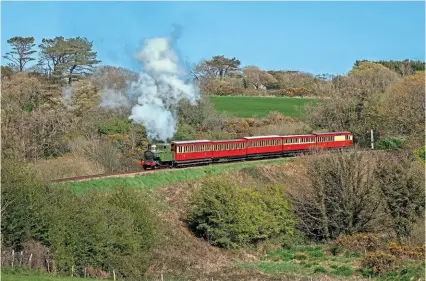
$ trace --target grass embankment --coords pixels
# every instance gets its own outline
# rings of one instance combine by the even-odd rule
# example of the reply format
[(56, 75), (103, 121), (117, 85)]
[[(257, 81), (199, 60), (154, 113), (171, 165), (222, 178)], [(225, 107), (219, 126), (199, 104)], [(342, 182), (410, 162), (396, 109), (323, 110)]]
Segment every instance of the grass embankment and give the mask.
[(284, 97), (280, 98), (276, 97), (263, 97), (217, 96), (211, 96), (210, 99), (214, 104), (217, 111), (222, 112), (226, 112), (234, 116), (247, 118), (248, 117), (262, 117), (268, 115), (270, 112), (275, 111), (281, 112), (283, 115), (297, 118), (301, 117), (303, 113), (301, 110), (305, 104), (317, 102), (317, 99), (303, 98), (294, 98)]
[(55, 276), (49, 275), (45, 273), (42, 273), (36, 270), (31, 270), (17, 267), (13, 269), (9, 268), (3, 268), (1, 272), (1, 280), (4, 281), (79, 281), (88, 280), (87, 278), (71, 277), (65, 277)]
[(77, 182), (60, 183), (57, 185), (64, 185), (77, 194), (81, 194), (91, 190), (101, 190), (105, 191), (112, 190), (118, 187), (122, 187), (148, 189), (191, 180), (196, 180), (207, 175), (218, 174), (225, 171), (236, 170), (248, 167), (253, 167), (270, 164), (281, 163), (287, 161), (292, 158), (280, 158), (278, 159), (256, 161), (238, 162), (226, 164), (203, 166), (184, 169), (165, 170), (161, 170), (157, 172), (144, 175), (140, 175), (133, 177), (124, 177), (100, 179), (94, 179), (89, 181)]
[[(290, 249), (283, 249), (281, 248), (269, 253), (259, 261), (238, 263), (234, 266), (240, 268), (258, 270), (267, 274), (276, 275), (284, 274), (298, 276), (315, 276), (319, 277), (325, 275), (340, 279), (344, 279), (352, 277), (370, 279), (366, 270), (360, 267), (360, 262), (364, 253), (358, 252), (347, 252), (338, 256), (334, 256), (327, 250), (325, 245), (303, 245), (299, 246), (295, 246)], [(424, 261), (414, 260), (405, 260), (401, 262), (401, 270), (382, 274), (375, 277), (375, 280), (424, 280)]]

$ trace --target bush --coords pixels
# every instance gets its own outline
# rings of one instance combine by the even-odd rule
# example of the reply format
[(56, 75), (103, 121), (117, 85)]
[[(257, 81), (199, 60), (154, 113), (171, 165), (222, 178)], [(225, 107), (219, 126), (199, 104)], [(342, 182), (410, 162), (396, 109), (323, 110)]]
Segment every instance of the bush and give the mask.
[(235, 248), (249, 244), (258, 242), (273, 238), (283, 241), (291, 239), (294, 232), (295, 221), (290, 212), (288, 201), (284, 198), (282, 189), (275, 187), (268, 187), (257, 190), (251, 188), (239, 186), (218, 178), (209, 178), (204, 181), (201, 191), (195, 196), (188, 220), (191, 228), (197, 235), (206, 239), (211, 243), (220, 247), (229, 248)]
[(354, 252), (368, 252), (375, 251), (379, 249), (381, 245), (379, 238), (375, 235), (370, 233), (359, 233), (352, 235), (341, 235), (335, 240), (330, 243), (330, 251), (334, 254), (336, 254), (343, 249), (347, 251)]
[[(2, 219), (1, 224), (4, 246), (9, 247), (17, 251), (30, 248), (41, 249), (54, 259), (49, 268), (59, 273), (68, 274), (73, 265), (76, 274), (82, 276), (84, 272), (84, 267), (90, 267), (95, 274), (110, 271), (114, 269), (120, 276), (135, 279), (140, 277), (146, 269), (151, 256), (151, 250), (154, 244), (154, 217), (146, 197), (140, 191), (125, 189), (119, 189), (112, 193), (92, 192), (79, 197), (64, 188), (52, 187), (38, 179), (32, 171), (26, 170), (24, 165), (18, 163), (2, 162)], [(37, 254), (33, 257), (35, 262)]]
[(385, 253), (382, 251), (378, 251), (370, 253), (369, 253), (365, 255), (361, 261), (361, 264), (364, 269), (370, 270), (373, 275), (379, 274), (391, 271), (394, 269), (395, 264), (396, 260), (395, 256)]
[(112, 118), (107, 120), (102, 124), (101, 125), (99, 129), (99, 133), (102, 135), (115, 134), (127, 134), (130, 130), (130, 122), (127, 120), (123, 118)]
[(334, 239), (344, 234), (352, 234), (362, 232), (370, 232), (379, 228), (381, 207), (380, 194), (375, 185), (371, 156), (353, 150), (349, 152), (321, 153), (315, 157), (299, 160), (303, 166), (298, 169), (299, 179), (288, 188), (289, 194), (296, 213), (301, 221), (300, 229), (313, 239), (324, 240)]
[(389, 138), (376, 142), (376, 149), (398, 149), (402, 148), (405, 139), (404, 138), (390, 137)]
[(388, 245), (387, 250), (393, 255), (398, 258), (412, 259), (417, 260), (424, 260), (425, 258), (425, 247), (423, 246), (411, 247), (407, 245), (395, 243), (396, 242), (393, 242)]

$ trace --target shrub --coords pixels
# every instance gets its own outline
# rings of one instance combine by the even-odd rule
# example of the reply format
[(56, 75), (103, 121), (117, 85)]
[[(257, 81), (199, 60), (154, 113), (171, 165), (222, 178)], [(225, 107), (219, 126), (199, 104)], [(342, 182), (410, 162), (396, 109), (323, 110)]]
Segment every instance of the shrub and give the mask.
[(358, 153), (355, 149), (349, 152), (329, 153), (320, 153), (315, 157), (299, 160), (303, 166), (298, 170), (300, 180), (292, 184), (288, 189), (289, 194), (296, 213), (301, 221), (300, 229), (314, 239), (323, 240), (334, 239), (344, 234), (351, 234), (375, 230), (379, 228), (381, 207), (380, 194), (375, 185), (372, 160), (369, 155)]
[(424, 260), (425, 258), (425, 247), (423, 246), (411, 247), (407, 245), (395, 243), (396, 242), (392, 242), (388, 245), (387, 249), (391, 254), (398, 258), (405, 258), (417, 260)]
[(370, 270), (373, 275), (388, 272), (393, 270), (395, 265), (396, 260), (395, 256), (386, 253), (382, 251), (377, 251), (375, 252), (368, 253), (362, 258), (361, 262), (361, 266), (365, 269)]
[(193, 205), (188, 218), (190, 226), (197, 235), (206, 239), (211, 243), (220, 247), (229, 248), (236, 248), (241, 246), (266, 240), (272, 238), (278, 238), (282, 241), (291, 239), (293, 235), (295, 221), (289, 210), (289, 204), (282, 194), (282, 189), (275, 187), (268, 187), (263, 189), (263, 192), (250, 188), (239, 186), (218, 178), (209, 178), (204, 181), (202, 189), (195, 197), (193, 201)]
[(133, 278), (139, 278), (146, 269), (151, 256), (151, 250), (154, 244), (154, 217), (146, 196), (142, 196), (141, 191), (121, 189), (111, 193), (92, 192), (79, 197), (64, 188), (50, 186), (37, 178), (35, 174), (18, 162), (14, 163), (9, 162), (2, 162), (2, 218), (1, 225), (3, 246), (16, 250), (34, 249), (40, 253), (35, 253), (33, 262), (35, 266), (39, 256), (53, 258), (50, 268), (54, 267), (57, 272), (69, 274), (69, 270), (74, 266), (76, 274), (82, 276), (84, 272), (84, 267), (90, 267), (98, 276), (113, 269), (122, 277)]
[(330, 251), (334, 254), (336, 254), (344, 249), (344, 250), (352, 252), (368, 252), (375, 251), (379, 249), (381, 245), (379, 238), (375, 234), (369, 233), (358, 233), (351, 235), (341, 235), (335, 240), (330, 243)]
[(398, 149), (402, 148), (405, 139), (404, 138), (390, 137), (389, 138), (376, 142), (376, 149)]
[(102, 135), (115, 134), (125, 134), (129, 132), (130, 130), (130, 122), (127, 120), (123, 118), (112, 118), (107, 120), (101, 125), (99, 129), (99, 133)]

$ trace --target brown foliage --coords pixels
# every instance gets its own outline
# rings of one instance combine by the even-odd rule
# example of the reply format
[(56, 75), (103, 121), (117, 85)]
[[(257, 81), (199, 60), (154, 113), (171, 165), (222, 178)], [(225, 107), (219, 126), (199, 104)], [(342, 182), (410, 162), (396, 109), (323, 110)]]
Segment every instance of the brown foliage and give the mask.
[(362, 267), (372, 270), (373, 274), (379, 274), (391, 271), (393, 270), (395, 266), (396, 260), (395, 256), (386, 253), (382, 251), (375, 251), (377, 252), (368, 253), (363, 257), (361, 263)]
[(102, 270), (98, 268), (95, 268), (91, 266), (87, 266), (86, 269), (87, 277), (92, 278), (100, 279), (102, 280), (110, 278), (110, 274), (109, 273)]
[(411, 247), (407, 245), (393, 242), (391, 242), (387, 247), (387, 251), (393, 255), (398, 258), (410, 259), (419, 260), (424, 260), (425, 258), (425, 245), (421, 246)]
[(120, 67), (108, 66), (103, 66), (98, 68), (90, 78), (91, 83), (95, 86), (100, 89), (112, 89), (118, 91), (122, 91), (128, 86), (127, 82), (137, 80), (137, 73), (132, 72), (126, 69)]
[(392, 86), (400, 79), (397, 74), (383, 66), (372, 63), (362, 63), (351, 71), (348, 76), (335, 78), (329, 90), (330, 91), (329, 98), (323, 100), (315, 106), (306, 106), (305, 111), (306, 120), (311, 126), (334, 131), (351, 131), (354, 135), (354, 140), (362, 144), (369, 142), (369, 136), (366, 132), (371, 128), (375, 128), (377, 133), (384, 129), (379, 117), (378, 108), (381, 106), (379, 102), (381, 96), (387, 88)]
[(326, 239), (335, 238), (342, 234), (351, 234), (359, 232), (367, 232), (380, 226), (381, 214), (381, 201), (378, 196), (378, 191), (375, 185), (372, 169), (372, 160), (370, 156), (353, 150), (348, 153), (326, 153), (305, 159), (301, 159), (302, 165), (299, 171), (298, 182), (294, 182), (287, 188), (296, 213), (299, 217), (301, 222), (300, 228), (309, 236), (319, 239)]
[(246, 82), (248, 87), (251, 87), (255, 89), (261, 89), (262, 85), (264, 87), (269, 83), (273, 83), (277, 82), (277, 79), (269, 73), (258, 68), (253, 66), (248, 66), (250, 67), (245, 67), (243, 70), (244, 78)]
[(384, 133), (387, 136), (395, 136), (400, 135), (409, 136), (407, 144), (416, 147), (420, 146), (425, 143), (423, 139), (425, 126), (425, 72), (419, 72), (413, 75), (406, 76), (400, 81), (391, 87), (381, 98), (382, 105), (379, 109), (379, 112)]
[(245, 119), (241, 118), (237, 118), (226, 121), (224, 127), (225, 131), (235, 134), (238, 137), (244, 137), (249, 135), (249, 129), (250, 129), (249, 125)]
[(48, 271), (47, 262), (51, 261), (51, 256), (50, 249), (44, 245), (43, 246), (40, 242), (31, 240), (25, 243), (21, 251), (16, 251), (12, 254), (12, 248), (2, 247), (1, 262), (1, 267), (7, 267), (12, 265), (12, 262), (16, 266), (20, 266), (29, 268), (38, 269), (44, 271)]
[(224, 96), (231, 95), (239, 95), (243, 93), (244, 89), (241, 84), (241, 80), (234, 78), (227, 78), (223, 80), (217, 79), (206, 79), (200, 86), (201, 89), (203, 93), (214, 95)]
[(378, 236), (372, 233), (358, 233), (351, 235), (341, 235), (335, 240), (330, 243), (330, 250), (335, 253), (337, 252), (339, 248), (344, 249), (348, 251), (359, 252), (363, 252), (361, 253), (375, 251), (381, 248), (382, 244)]

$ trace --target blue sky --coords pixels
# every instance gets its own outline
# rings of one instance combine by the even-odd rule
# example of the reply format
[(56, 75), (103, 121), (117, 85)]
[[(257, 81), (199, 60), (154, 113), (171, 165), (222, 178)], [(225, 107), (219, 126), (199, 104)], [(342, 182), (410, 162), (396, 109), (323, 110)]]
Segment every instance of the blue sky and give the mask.
[(425, 60), (425, 2), (420, 2), (1, 2), (1, 55), (8, 51), (7, 39), (14, 36), (34, 36), (38, 45), (42, 38), (52, 38), (56, 36), (72, 37), (81, 36), (93, 41), (94, 49), (104, 64), (126, 67), (137, 71), (140, 67), (131, 55), (141, 46), (144, 38), (168, 36), (173, 29), (173, 24), (179, 24), (183, 28), (181, 36), (177, 42), (179, 54), (190, 63), (197, 63), (202, 59), (208, 59), (215, 55), (223, 55), (240, 59), (243, 65), (254, 65), (267, 70), (297, 70), (314, 73), (346, 74), (357, 59), (380, 60)]

